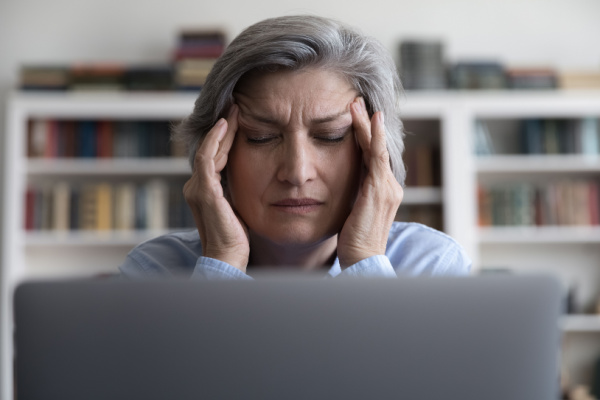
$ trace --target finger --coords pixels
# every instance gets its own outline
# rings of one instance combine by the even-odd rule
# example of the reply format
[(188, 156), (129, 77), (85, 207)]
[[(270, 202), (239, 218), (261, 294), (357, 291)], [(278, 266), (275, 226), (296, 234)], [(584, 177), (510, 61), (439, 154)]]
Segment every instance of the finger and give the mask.
[(220, 142), (218, 151), (215, 157), (215, 163), (216, 171), (218, 172), (222, 171), (225, 166), (227, 162), (228, 154), (233, 144), (238, 127), (238, 119), (237, 121), (239, 107), (235, 104), (233, 104), (230, 109), (227, 118), (227, 129), (224, 137)]
[(351, 110), (353, 121), (353, 126), (355, 130), (355, 135), (359, 145), (363, 153), (363, 160), (367, 166), (369, 165), (370, 155), (371, 129), (371, 125), (364, 101), (360, 96), (351, 105)]
[(218, 151), (219, 146), (219, 142), (223, 137), (226, 134), (227, 122), (224, 118), (221, 118), (206, 135), (196, 152), (194, 162), (193, 172), (196, 173), (200, 168), (205, 169), (209, 163), (213, 161)]
[(371, 167), (375, 171), (382, 169), (389, 169), (390, 166), (389, 155), (386, 144), (386, 136), (383, 113), (380, 111), (374, 114), (371, 123), (371, 135), (372, 135), (370, 147), (371, 151)]

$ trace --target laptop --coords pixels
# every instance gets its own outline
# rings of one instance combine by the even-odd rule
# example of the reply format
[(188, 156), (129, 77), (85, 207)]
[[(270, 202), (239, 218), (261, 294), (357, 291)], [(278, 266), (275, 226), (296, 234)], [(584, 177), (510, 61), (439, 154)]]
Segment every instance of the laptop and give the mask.
[(304, 279), (280, 277), (243, 281), (196, 282), (184, 281), (83, 281), (33, 282), (22, 284), (15, 293), (16, 391), (19, 399), (101, 400), (138, 399), (375, 399), (546, 400), (558, 398), (560, 288), (557, 282), (548, 277), (494, 276), (490, 277), (374, 279)]

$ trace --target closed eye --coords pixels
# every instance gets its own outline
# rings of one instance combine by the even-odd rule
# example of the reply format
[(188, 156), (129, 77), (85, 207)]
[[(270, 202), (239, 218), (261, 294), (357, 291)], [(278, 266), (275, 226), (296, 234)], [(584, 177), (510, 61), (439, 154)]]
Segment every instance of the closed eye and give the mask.
[(343, 136), (315, 136), (315, 139), (327, 143), (337, 143), (341, 142), (345, 139), (346, 135), (341, 135)]
[(246, 141), (251, 144), (257, 144), (255, 145), (266, 144), (270, 143), (279, 137), (276, 135), (265, 135), (263, 136), (246, 136)]
[(344, 141), (348, 135), (352, 134), (352, 130), (351, 127), (346, 127), (346, 128), (334, 130), (332, 131), (312, 134), (315, 139), (324, 143), (335, 144)]

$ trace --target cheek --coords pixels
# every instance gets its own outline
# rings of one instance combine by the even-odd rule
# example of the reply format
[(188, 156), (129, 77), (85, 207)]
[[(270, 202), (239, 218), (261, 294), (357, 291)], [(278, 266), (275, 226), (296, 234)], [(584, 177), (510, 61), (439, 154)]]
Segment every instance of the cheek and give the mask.
[(356, 146), (352, 145), (335, 154), (331, 154), (327, 160), (328, 180), (332, 189), (336, 193), (340, 196), (340, 201), (349, 201), (353, 202), (360, 182), (360, 178), (362, 161), (362, 155)]
[(260, 161), (253, 156), (253, 153), (239, 148), (240, 146), (235, 143), (228, 156), (227, 171), (227, 183), (229, 195), (234, 206), (246, 203), (253, 200), (252, 193), (258, 191), (261, 183), (262, 170)]

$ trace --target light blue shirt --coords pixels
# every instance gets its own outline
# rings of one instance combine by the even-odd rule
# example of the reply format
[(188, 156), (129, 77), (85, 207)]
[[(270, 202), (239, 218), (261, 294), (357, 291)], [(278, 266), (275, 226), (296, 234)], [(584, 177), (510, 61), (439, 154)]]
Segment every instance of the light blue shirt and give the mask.
[[(454, 239), (441, 232), (417, 223), (394, 222), (390, 230), (385, 255), (378, 255), (364, 259), (342, 271), (337, 257), (328, 272), (328, 276), (373, 277), (467, 275), (471, 267), (471, 261), (462, 248)], [(199, 235), (197, 230), (167, 234), (147, 241), (139, 245), (130, 252), (119, 269), (124, 277), (133, 278), (152, 278), (176, 276), (187, 276), (198, 279), (252, 279), (249, 275), (222, 261), (203, 256)]]

